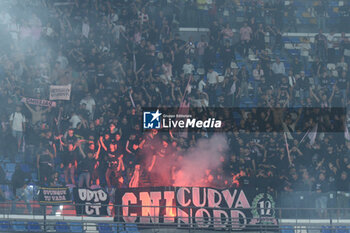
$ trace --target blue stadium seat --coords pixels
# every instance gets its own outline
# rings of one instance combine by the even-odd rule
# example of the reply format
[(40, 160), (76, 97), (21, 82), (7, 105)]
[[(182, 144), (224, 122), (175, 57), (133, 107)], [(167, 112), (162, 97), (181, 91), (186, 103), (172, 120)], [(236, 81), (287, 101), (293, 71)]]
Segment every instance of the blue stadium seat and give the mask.
[(65, 222), (56, 222), (55, 228), (56, 230), (56, 232), (70, 232), (70, 230), (69, 225)]
[(349, 233), (349, 229), (345, 226), (336, 226), (336, 230), (335, 233)]
[(12, 226), (15, 231), (18, 232), (26, 232), (27, 230), (27, 223), (25, 222), (18, 221), (14, 221), (13, 223), (12, 221)]
[(16, 164), (14, 163), (7, 163), (6, 166), (6, 171), (13, 172), (15, 171)]
[(126, 225), (125, 223), (125, 228), (126, 232), (139, 232), (136, 224), (128, 223)]
[(107, 223), (98, 223), (97, 227), (99, 232), (102, 233), (113, 233), (113, 230), (111, 225)]
[(30, 168), (28, 164), (22, 164), (20, 165), (23, 172), (28, 173), (30, 172)]
[(289, 39), (292, 44), (296, 44), (300, 43), (300, 41), (299, 37), (290, 37)]
[(10, 232), (11, 230), (11, 225), (9, 221), (0, 221), (0, 231)]
[(329, 6), (334, 7), (338, 7), (339, 3), (338, 5), (338, 1), (331, 1), (330, 3), (329, 1)]
[(85, 231), (83, 229), (83, 228), (82, 224), (77, 222), (73, 222), (69, 224), (70, 226), (70, 231), (73, 232), (78, 232), (76, 233), (81, 232)]
[(7, 172), (6, 173), (6, 179), (10, 181), (11, 180), (14, 173), (15, 172), (9, 171)]
[(42, 232), (40, 224), (37, 222), (28, 222), (28, 231), (31, 232)]
[(321, 233), (332, 233), (332, 229), (331, 226), (322, 226), (322, 228)]
[(286, 37), (282, 37), (283, 42), (286, 43), (290, 41), (290, 38)]
[(294, 233), (294, 227), (292, 226), (281, 226), (281, 233)]

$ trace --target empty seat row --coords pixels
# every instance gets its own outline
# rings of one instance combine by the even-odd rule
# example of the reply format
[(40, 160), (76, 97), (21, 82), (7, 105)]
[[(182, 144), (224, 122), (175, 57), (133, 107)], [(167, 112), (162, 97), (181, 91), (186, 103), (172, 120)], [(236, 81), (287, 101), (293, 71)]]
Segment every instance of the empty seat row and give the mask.
[[(29, 222), (19, 221), (0, 221), (0, 232), (44, 232), (44, 228), (42, 223), (30, 221)], [(84, 232), (83, 226), (82, 223), (76, 222), (57, 222), (54, 224), (54, 228), (56, 232)]]

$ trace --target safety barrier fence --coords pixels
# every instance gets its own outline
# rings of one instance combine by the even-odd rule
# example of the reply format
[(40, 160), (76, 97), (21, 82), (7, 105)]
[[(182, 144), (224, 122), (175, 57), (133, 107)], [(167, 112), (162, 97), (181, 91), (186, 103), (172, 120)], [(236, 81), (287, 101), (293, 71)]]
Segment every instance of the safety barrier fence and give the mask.
[[(162, 231), (166, 232), (173, 231), (184, 231), (193, 232), (199, 230), (207, 232), (219, 230), (233, 232), (238, 231), (261, 232), (274, 232), (278, 231), (286, 233), (308, 232), (337, 233), (350, 233), (350, 215), (341, 215), (338, 213), (350, 213), (350, 208), (328, 208), (324, 209), (308, 208), (213, 208), (206, 208), (209, 214), (195, 214), (183, 215), (184, 212), (189, 213), (194, 209), (199, 210), (201, 207), (191, 206), (185, 207), (171, 206), (155, 206), (135, 205), (131, 206), (121, 205), (108, 205), (110, 215), (106, 216), (88, 216), (84, 215), (78, 216), (72, 212), (64, 212), (61, 206), (40, 205), (41, 213), (23, 214), (19, 214), (10, 209), (5, 209), (1, 208), (0, 221), (0, 231), (7, 232), (105, 232), (146, 232), (152, 230)], [(144, 211), (142, 215), (132, 219), (130, 215), (125, 216), (125, 208), (141, 208), (149, 211)], [(228, 213), (239, 212), (251, 212), (260, 213), (258, 217), (249, 214), (243, 215), (231, 215), (227, 216), (223, 215), (214, 216), (213, 211), (219, 211)], [(160, 209), (169, 209), (172, 215), (162, 216), (155, 214)], [(75, 209), (80, 204), (66, 204), (65, 208)], [(282, 218), (286, 211), (291, 215), (294, 214), (294, 218)], [(15, 205), (23, 205), (23, 203), (10, 203)], [(28, 207), (32, 207), (38, 204), (28, 204)], [(305, 212), (311, 214), (305, 218)], [(0, 203), (3, 206), (9, 203)]]

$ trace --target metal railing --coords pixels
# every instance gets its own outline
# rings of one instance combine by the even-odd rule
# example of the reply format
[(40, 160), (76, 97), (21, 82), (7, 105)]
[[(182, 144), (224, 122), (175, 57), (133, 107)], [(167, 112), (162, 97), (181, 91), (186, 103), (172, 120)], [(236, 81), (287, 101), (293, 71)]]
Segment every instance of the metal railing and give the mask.
[[(202, 208), (194, 206), (183, 207), (173, 206), (148, 206), (134, 205), (130, 206), (116, 205), (101, 205), (111, 210), (109, 216), (91, 216), (83, 215), (77, 216), (74, 212), (75, 208), (81, 204), (65, 204), (63, 209), (58, 206), (37, 205), (39, 203), (24, 205), (27, 207), (38, 210), (31, 213), (17, 213), (9, 208), (1, 208), (4, 206), (15, 206), (15, 209), (19, 204), (23, 208), (24, 203), (0, 203), (1, 207), (0, 222), (0, 231), (3, 231), (7, 226), (10, 230), (25, 231), (36, 229), (43, 232), (53, 231), (58, 231), (68, 229), (73, 226), (80, 228), (82, 232), (94, 232), (109, 229), (113, 232), (118, 232), (129, 228), (133, 228), (139, 231), (150, 229), (165, 232), (170, 229), (175, 230), (185, 230), (191, 232), (199, 230), (214, 231), (222, 230), (231, 232), (239, 230), (258, 232), (267, 232), (281, 230), (307, 231), (316, 230), (322, 230), (326, 229), (330, 232), (339, 232), (344, 229), (350, 230), (350, 215), (341, 215), (337, 213), (350, 213), (350, 208), (330, 208), (322, 209), (326, 214), (321, 218), (317, 218), (317, 214), (321, 209), (311, 208), (270, 208), (269, 218), (263, 215), (253, 216), (251, 211), (260, 212), (264, 210), (266, 214), (267, 209), (255, 208), (213, 208), (203, 207), (208, 211), (209, 215), (196, 215), (194, 212)], [(147, 213), (158, 213), (155, 209), (160, 209), (164, 211), (168, 208), (174, 210), (173, 216), (165, 216), (161, 214), (154, 215), (150, 214), (139, 216), (134, 221), (126, 222), (126, 220), (133, 220), (122, 214), (125, 207), (132, 208), (149, 208), (152, 210)], [(228, 213), (228, 217), (223, 216), (215, 217), (212, 213), (216, 210)], [(294, 218), (283, 218), (284, 212), (294, 213)], [(245, 215), (230, 216), (231, 211), (239, 211)], [(181, 219), (180, 211), (187, 213), (193, 213)], [(63, 211), (66, 207), (73, 211), (67, 212)], [(306, 218), (304, 213), (310, 213)], [(142, 211), (138, 213), (142, 215)]]

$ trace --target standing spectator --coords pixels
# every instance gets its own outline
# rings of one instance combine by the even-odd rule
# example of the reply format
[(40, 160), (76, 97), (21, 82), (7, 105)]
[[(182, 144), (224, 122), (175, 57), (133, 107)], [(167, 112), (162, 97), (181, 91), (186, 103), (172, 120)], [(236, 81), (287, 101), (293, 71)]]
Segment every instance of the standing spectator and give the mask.
[(276, 60), (272, 65), (272, 71), (273, 71), (275, 75), (285, 75), (285, 67), (283, 62), (281, 62), (279, 58), (276, 58)]
[(90, 147), (87, 151), (87, 153), (85, 153), (82, 147), (82, 144), (79, 144), (79, 149), (81, 157), (79, 160), (78, 167), (79, 165), (80, 173), (78, 183), (78, 187), (81, 188), (85, 185), (86, 188), (90, 188), (90, 181), (92, 174), (94, 170), (96, 160), (98, 157), (100, 152), (101, 146), (100, 142), (98, 144), (99, 146), (96, 152), (94, 154), (90, 149)]
[(25, 130), (25, 124), (26, 120), (25, 116), (21, 113), (21, 108), (20, 106), (16, 106), (16, 111), (10, 115), (10, 123), (12, 131), (12, 135), (17, 141), (17, 148), (19, 152), (20, 150), (20, 148), (22, 144), (23, 134), (23, 133)]
[[(340, 208), (337, 211), (338, 216), (341, 214), (341, 216), (344, 216), (348, 214), (348, 210), (346, 209), (344, 210), (340, 210), (345, 206), (347, 206), (349, 202), (348, 192), (350, 191), (348, 174), (347, 173), (346, 171), (343, 171), (340, 176), (340, 179), (337, 179), (336, 182), (336, 190), (338, 191), (337, 196), (337, 208)], [(340, 211), (344, 212), (342, 213), (340, 213)]]
[(300, 46), (301, 57), (301, 61), (304, 67), (305, 72), (306, 71), (309, 70), (308, 64), (309, 64), (308, 62), (311, 49), (311, 46), (309, 40), (308, 41), (307, 37), (303, 37), (302, 42), (299, 46)]
[(275, 81), (275, 85), (279, 82), (280, 82), (282, 78), (285, 74), (285, 67), (283, 62), (281, 62), (279, 58), (276, 58), (276, 61), (272, 64), (272, 68), (273, 74), (274, 75), (273, 80)]
[(82, 23), (82, 36), (85, 36), (83, 37), (87, 38), (89, 37), (90, 27), (89, 22), (87, 17), (85, 17)]
[(294, 2), (295, 1), (291, 0), (287, 6), (286, 7), (287, 19), (286, 17), (287, 27), (288, 27), (287, 30), (289, 32), (291, 32), (293, 28), (294, 32), (297, 32), (296, 18), (295, 11), (295, 7)]
[(233, 30), (231, 29), (229, 24), (228, 22), (223, 30), (222, 28), (221, 35), (222, 33), (223, 42), (226, 43), (224, 42), (229, 41), (229, 44), (232, 45), (233, 38), (234, 34)]
[(87, 92), (85, 98), (83, 98), (80, 102), (81, 105), (84, 104), (86, 105), (86, 109), (89, 113), (89, 119), (90, 121), (93, 120), (94, 116), (95, 108), (96, 108), (96, 104), (94, 98), (90, 95), (92, 94), (88, 92), (88, 94)]
[(265, 49), (265, 32), (262, 24), (259, 24), (258, 28), (254, 35), (254, 42), (257, 54), (258, 53)]
[(207, 78), (209, 86), (213, 86), (217, 84), (218, 82), (218, 76), (219, 76), (217, 72), (213, 70), (215, 69), (211, 68), (210, 68), (207, 74)]
[(323, 33), (321, 29), (320, 29), (318, 34), (315, 37), (316, 54), (322, 62), (326, 62), (327, 44), (327, 39), (325, 35)]
[(172, 71), (172, 66), (170, 62), (168, 61), (166, 61), (162, 66), (163, 72), (165, 76), (169, 83), (172, 79), (173, 74)]
[(216, 52), (214, 48), (214, 47), (209, 44), (208, 48), (207, 46), (204, 52), (204, 64), (205, 72), (209, 72), (208, 71), (214, 64), (215, 60)]
[(332, 32), (328, 34), (327, 39), (328, 51), (327, 49), (328, 59), (328, 63), (336, 63), (336, 60), (335, 47), (337, 43), (337, 39), (333, 30)]
[(317, 178), (313, 186), (313, 192), (314, 190), (317, 194), (317, 198), (315, 199), (317, 212), (319, 215), (319, 217), (324, 218), (327, 216), (327, 212), (326, 207), (327, 209), (327, 203), (328, 199), (326, 193), (328, 192), (329, 186), (328, 181), (327, 183), (326, 177), (324, 173), (320, 173)]
[(235, 60), (235, 54), (233, 46), (231, 46), (229, 41), (225, 41), (225, 45), (223, 46), (221, 50), (221, 54), (223, 62), (223, 69), (225, 70), (230, 66), (231, 62)]
[(209, 70), (207, 74), (208, 89), (209, 99), (209, 105), (212, 106), (215, 104), (216, 100), (216, 94), (215, 92), (216, 86), (219, 81), (219, 76), (217, 72), (212, 69), (214, 68), (209, 68)]
[(184, 75), (188, 75), (193, 74), (194, 70), (194, 67), (192, 63), (191, 65), (191, 61), (188, 57), (186, 60), (186, 63), (184, 64), (182, 70), (183, 68), (183, 73)]
[(240, 30), (240, 39), (243, 45), (243, 56), (247, 57), (249, 53), (249, 50), (252, 37), (252, 33), (253, 33), (252, 29), (248, 26), (247, 22), (245, 22), (243, 27)]
[(44, 110), (43, 111), (39, 105), (37, 105), (36, 104), (35, 109), (31, 108), (25, 101), (25, 106), (27, 107), (31, 114), (31, 122), (32, 126), (36, 127), (39, 126), (39, 127), (41, 126), (37, 124), (39, 123), (39, 124), (43, 121), (44, 117), (44, 114), (50, 110), (48, 109)]
[(337, 64), (336, 67), (338, 71), (339, 72), (343, 71), (347, 72), (348, 70), (348, 63), (345, 62), (344, 56), (342, 56), (340, 60)]
[(209, 43), (205, 42), (205, 36), (203, 35), (201, 35), (201, 39), (197, 44), (197, 55), (198, 55), (197, 59), (198, 63), (198, 67), (202, 68), (205, 65), (203, 64), (205, 49), (207, 48), (208, 44)]
[(291, 65), (293, 67), (291, 67), (294, 74), (298, 74), (302, 71), (303, 67), (303, 66), (299, 60), (298, 57), (295, 57)]
[(327, 3), (328, 4), (326, 0), (320, 0), (322, 1), (318, 1), (318, 5), (315, 7), (315, 11), (317, 16), (317, 20), (318, 28), (321, 30), (325, 30), (326, 28), (327, 8), (326, 10)]
[(109, 144), (108, 158), (107, 156), (108, 166), (105, 176), (106, 176), (106, 180), (108, 188), (111, 189), (112, 185), (111, 176), (113, 172), (114, 174), (115, 181), (118, 187), (120, 187), (123, 182), (122, 179), (122, 174), (121, 174), (125, 169), (123, 161), (123, 154), (120, 153), (121, 149), (122, 148), (117, 148), (117, 144), (110, 143), (112, 144)]
[(254, 85), (254, 93), (256, 94), (258, 93), (257, 89), (259, 85), (259, 83), (262, 77), (264, 77), (264, 72), (259, 63), (258, 63), (254, 70), (253, 69)]
[(76, 152), (77, 140), (78, 140), (75, 134), (74, 135), (74, 131), (71, 127), (66, 135), (63, 143), (61, 140), (61, 144), (64, 146), (65, 150), (63, 152), (61, 160), (62, 161), (61, 168), (64, 168), (65, 183), (67, 184), (71, 184), (75, 185), (75, 179), (76, 161), (77, 157)]
[(147, 13), (146, 14), (146, 10), (144, 6), (141, 10), (141, 11), (138, 12), (138, 18), (140, 22), (141, 25), (148, 23), (149, 19), (149, 17)]
[(16, 207), (15, 203), (20, 201), (24, 201), (26, 205), (28, 213), (32, 215), (32, 210), (31, 206), (29, 202), (29, 196), (30, 194), (27, 188), (27, 183), (29, 179), (28, 174), (23, 171), (20, 165), (21, 164), (17, 164), (15, 168), (15, 172), (13, 173), (11, 181), (13, 190), (14, 198), (13, 196), (14, 201), (12, 203), (12, 212), (16, 211)]
[(53, 174), (54, 164), (54, 156), (50, 151), (48, 148), (44, 148), (41, 153), (37, 155), (37, 164), (38, 174), (40, 185), (46, 185), (50, 184), (52, 175)]

